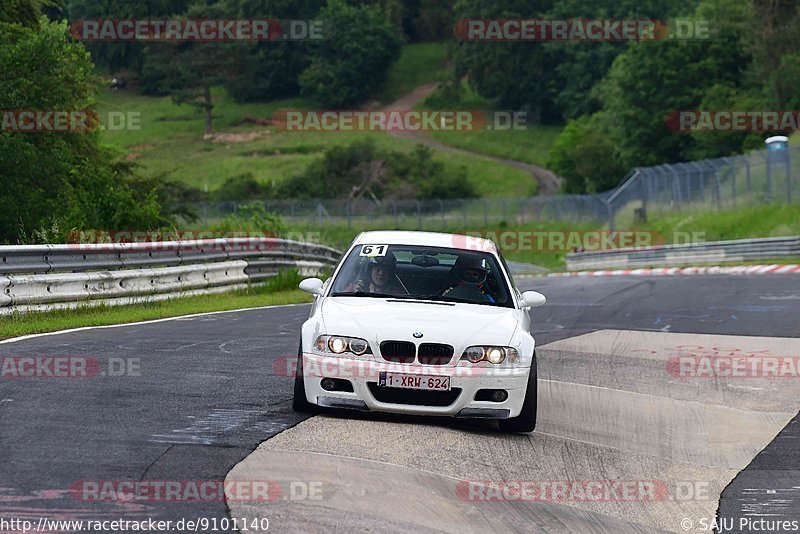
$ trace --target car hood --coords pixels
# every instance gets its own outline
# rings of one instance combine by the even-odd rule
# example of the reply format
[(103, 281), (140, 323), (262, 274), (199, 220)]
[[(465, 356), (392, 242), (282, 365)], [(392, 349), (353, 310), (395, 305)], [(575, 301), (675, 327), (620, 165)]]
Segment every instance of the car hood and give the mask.
[[(419, 343), (426, 342), (451, 344), (458, 351), (473, 344), (508, 346), (518, 325), (518, 309), (462, 303), (436, 303), (424, 301), (404, 301), (385, 298), (355, 297), (327, 297), (320, 308), (326, 334), (345, 335), (364, 338), (376, 345), (385, 340), (407, 340)], [(413, 338), (415, 332), (423, 333), (423, 338)]]

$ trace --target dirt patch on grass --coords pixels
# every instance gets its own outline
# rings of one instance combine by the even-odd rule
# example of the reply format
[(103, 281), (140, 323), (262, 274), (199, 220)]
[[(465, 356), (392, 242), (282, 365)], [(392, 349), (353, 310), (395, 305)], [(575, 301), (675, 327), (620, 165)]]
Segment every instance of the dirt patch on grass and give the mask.
[(250, 142), (261, 137), (270, 135), (272, 133), (268, 130), (258, 131), (235, 133), (220, 133), (204, 135), (203, 139), (208, 141), (209, 140), (216, 143), (243, 143)]

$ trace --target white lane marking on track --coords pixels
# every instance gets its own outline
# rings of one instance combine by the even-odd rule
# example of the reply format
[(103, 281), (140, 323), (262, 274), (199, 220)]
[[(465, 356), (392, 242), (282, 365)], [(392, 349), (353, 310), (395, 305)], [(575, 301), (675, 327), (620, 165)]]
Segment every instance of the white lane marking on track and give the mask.
[(760, 391), (762, 391), (766, 389), (764, 388), (755, 387), (751, 386), (739, 385), (731, 384), (727, 384), (727, 387), (737, 389), (753, 390)]
[(296, 303), (298, 304), (275, 305), (210, 312), (206, 312), (144, 321), (118, 324), (112, 325), (108, 325), (81, 327), (53, 332), (49, 332), (25, 335), (18, 337), (0, 340), (0, 344), (8, 344), (35, 338), (41, 337), (58, 335), (77, 332), (94, 329), (103, 329), (134, 326), (139, 325), (145, 325), (169, 321), (173, 321), (184, 320), (218, 314), (224, 314), (255, 310), (261, 310), (273, 308), (290, 307), (307, 306), (312, 303)]
[(232, 341), (227, 341), (219, 345), (218, 344), (218, 349), (222, 352), (226, 354), (232, 354), (231, 351), (226, 350), (224, 347), (230, 344), (235, 342), (237, 340), (230, 340)]

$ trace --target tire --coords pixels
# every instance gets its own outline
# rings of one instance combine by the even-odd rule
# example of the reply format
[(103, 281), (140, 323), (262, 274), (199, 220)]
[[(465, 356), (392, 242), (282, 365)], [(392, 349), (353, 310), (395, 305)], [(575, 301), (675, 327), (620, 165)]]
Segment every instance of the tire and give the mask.
[(519, 416), (512, 418), (498, 420), (499, 428), (502, 432), (515, 433), (526, 433), (533, 432), (536, 426), (537, 410), (537, 366), (535, 352), (534, 354), (528, 379), (525, 398)]
[(308, 401), (304, 386), (303, 358), (302, 347), (302, 343), (301, 342), (298, 352), (293, 397), (293, 410), (297, 412), (306, 413), (315, 413), (317, 407)]

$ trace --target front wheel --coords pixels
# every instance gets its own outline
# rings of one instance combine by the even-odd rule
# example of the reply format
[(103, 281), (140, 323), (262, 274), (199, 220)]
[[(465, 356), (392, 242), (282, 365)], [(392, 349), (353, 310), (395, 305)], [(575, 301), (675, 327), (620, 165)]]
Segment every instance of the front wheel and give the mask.
[(537, 366), (535, 353), (534, 353), (527, 384), (525, 397), (520, 415), (513, 418), (499, 420), (499, 429), (504, 432), (515, 433), (526, 433), (534, 431), (536, 426), (537, 410)]
[(316, 406), (308, 401), (304, 385), (302, 342), (299, 348), (296, 369), (293, 397), (293, 410), (297, 412), (308, 413), (314, 413)]

